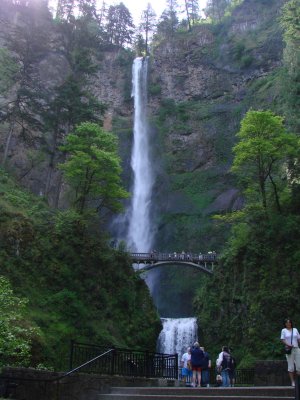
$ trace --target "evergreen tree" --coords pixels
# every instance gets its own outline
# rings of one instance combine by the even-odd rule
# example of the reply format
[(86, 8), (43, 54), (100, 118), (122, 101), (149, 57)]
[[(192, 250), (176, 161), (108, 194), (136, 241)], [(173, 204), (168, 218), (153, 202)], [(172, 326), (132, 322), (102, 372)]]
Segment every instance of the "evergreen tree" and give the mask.
[(69, 22), (70, 21), (73, 19), (74, 19), (75, 5), (75, 0), (58, 0), (57, 6), (56, 17), (59, 20), (65, 20)]
[(103, 24), (104, 26), (104, 22), (107, 17), (108, 8), (107, 5), (104, 0), (103, 0), (99, 11), (97, 13), (97, 19), (100, 26), (100, 28)]
[(134, 39), (134, 47), (135, 53), (139, 56), (144, 56), (145, 54), (145, 46), (146, 48), (145, 40), (141, 32), (138, 31)]
[(191, 31), (193, 23), (194, 24), (200, 18), (199, 11), (199, 5), (198, 0), (185, 0), (185, 7), (189, 31)]
[(89, 19), (97, 18), (96, 4), (96, 0), (78, 0), (78, 7), (79, 15), (81, 16), (91, 18)]
[[(46, 91), (41, 82), (36, 66), (42, 56), (48, 49), (48, 28), (47, 24), (42, 24), (39, 19), (39, 14), (35, 14), (32, 8), (26, 6), (20, 14), (19, 23), (10, 28), (5, 39), (8, 51), (14, 55), (14, 60), (18, 63), (18, 67), (13, 74), (16, 81), (15, 89), (10, 102), (3, 107), (0, 117), (0, 121), (7, 122), (9, 126), (6, 141), (3, 162), (5, 164), (10, 147), (13, 135), (17, 134), (29, 139), (34, 135), (34, 132), (42, 128), (42, 124), (39, 116), (43, 111), (43, 105), (46, 94)], [(8, 55), (2, 51), (2, 59), (4, 63), (8, 61)], [(6, 66), (6, 72), (11, 73), (12, 64)], [(46, 12), (43, 8), (41, 12)]]
[(145, 52), (147, 56), (149, 54), (149, 50), (148, 45), (149, 47), (149, 41), (151, 34), (153, 31), (156, 25), (156, 15), (150, 3), (148, 3), (146, 9), (142, 12), (141, 21), (139, 28), (145, 39)]
[(107, 31), (108, 40), (115, 45), (122, 46), (127, 43), (129, 44), (132, 43), (133, 36), (134, 30), (133, 31), (134, 26), (131, 14), (124, 4), (122, 2), (118, 5), (109, 7), (107, 17), (106, 31)]
[(167, 0), (167, 7), (162, 14), (159, 22), (157, 26), (157, 33), (161, 33), (166, 37), (172, 37), (178, 26), (178, 20), (177, 13), (178, 7), (177, 0)]
[(206, 5), (205, 12), (206, 16), (210, 18), (214, 21), (220, 22), (223, 17), (224, 17), (227, 7), (231, 5), (231, 0), (208, 0), (207, 3), (207, 7)]

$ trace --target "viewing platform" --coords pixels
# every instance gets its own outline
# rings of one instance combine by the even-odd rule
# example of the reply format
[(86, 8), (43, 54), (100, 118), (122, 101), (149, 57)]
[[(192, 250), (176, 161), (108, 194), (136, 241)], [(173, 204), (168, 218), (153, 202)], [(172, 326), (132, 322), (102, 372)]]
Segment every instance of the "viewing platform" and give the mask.
[(178, 265), (182, 264), (193, 267), (207, 273), (211, 274), (213, 273), (214, 265), (218, 263), (217, 254), (214, 252), (209, 252), (205, 254), (199, 253), (200, 254), (188, 253), (175, 253), (177, 252), (169, 253), (164, 253), (153, 251), (154, 252), (142, 253), (131, 253), (132, 262), (138, 265), (138, 271), (144, 271), (149, 270), (159, 266), (166, 265)]

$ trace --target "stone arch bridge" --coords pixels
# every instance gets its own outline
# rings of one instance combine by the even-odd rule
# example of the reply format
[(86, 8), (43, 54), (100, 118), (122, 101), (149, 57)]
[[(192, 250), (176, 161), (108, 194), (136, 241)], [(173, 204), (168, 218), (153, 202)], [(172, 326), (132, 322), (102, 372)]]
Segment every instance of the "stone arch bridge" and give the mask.
[(218, 263), (217, 254), (214, 252), (209, 252), (206, 254), (202, 254), (178, 253), (163, 253), (154, 251), (149, 253), (131, 253), (131, 258), (133, 263), (138, 265), (137, 270), (142, 272), (150, 270), (159, 266), (174, 264), (178, 265), (182, 264), (202, 271), (209, 274), (213, 274), (214, 265)]

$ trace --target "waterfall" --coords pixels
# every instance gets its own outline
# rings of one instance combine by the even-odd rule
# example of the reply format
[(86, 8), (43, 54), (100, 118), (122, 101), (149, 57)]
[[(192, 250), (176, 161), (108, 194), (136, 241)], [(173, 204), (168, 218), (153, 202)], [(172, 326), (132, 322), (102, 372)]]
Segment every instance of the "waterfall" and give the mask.
[[(153, 164), (151, 161), (150, 144), (147, 109), (147, 99), (148, 57), (134, 59), (132, 70), (132, 96), (134, 99), (134, 114), (133, 143), (131, 159), (131, 165), (133, 173), (133, 181), (131, 202), (124, 217), (118, 218), (115, 222), (118, 232), (118, 239), (125, 238), (129, 251), (147, 252), (152, 249), (154, 235), (153, 224), (151, 220), (151, 200), (154, 181)], [(192, 345), (197, 340), (197, 327), (196, 318), (162, 318), (163, 329), (159, 336), (157, 344), (157, 350), (162, 353), (173, 354), (178, 353), (180, 357), (185, 352), (187, 347)], [(144, 278), (152, 293), (156, 284), (158, 284), (158, 275), (151, 273)]]
[(161, 353), (169, 354), (173, 354), (177, 353), (181, 359), (182, 354), (186, 352), (186, 348), (193, 345), (197, 338), (197, 323), (196, 318), (193, 317), (189, 318), (161, 318), (163, 325), (163, 329), (160, 334), (158, 339), (157, 346), (157, 351)]
[(143, 58), (135, 58), (132, 69), (132, 97), (134, 97), (134, 139), (131, 160), (131, 164), (134, 176), (131, 207), (129, 213), (129, 223), (127, 237), (128, 248), (134, 251), (145, 252), (150, 251), (153, 239), (153, 233), (151, 225), (150, 214), (151, 197), (154, 178), (153, 177), (150, 155), (150, 148), (149, 133), (147, 113), (147, 89), (148, 57)]

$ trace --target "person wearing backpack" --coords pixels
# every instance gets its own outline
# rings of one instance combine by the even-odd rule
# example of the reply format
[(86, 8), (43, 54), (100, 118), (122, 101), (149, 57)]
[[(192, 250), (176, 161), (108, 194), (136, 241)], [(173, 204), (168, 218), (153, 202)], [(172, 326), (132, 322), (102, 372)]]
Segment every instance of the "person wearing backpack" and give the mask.
[(229, 375), (231, 360), (231, 356), (229, 352), (229, 350), (227, 346), (223, 346), (222, 348), (222, 352), (220, 353), (216, 362), (217, 367), (220, 372), (221, 370), (222, 382), (222, 386), (225, 387), (229, 387), (230, 385), (230, 379)]

